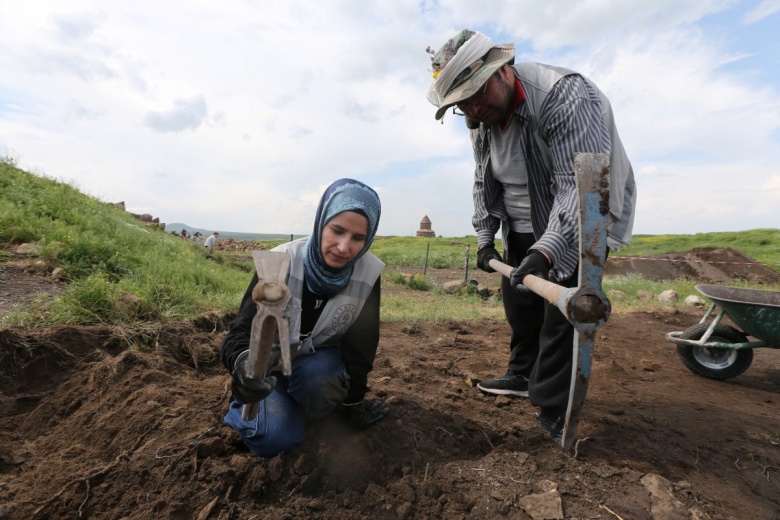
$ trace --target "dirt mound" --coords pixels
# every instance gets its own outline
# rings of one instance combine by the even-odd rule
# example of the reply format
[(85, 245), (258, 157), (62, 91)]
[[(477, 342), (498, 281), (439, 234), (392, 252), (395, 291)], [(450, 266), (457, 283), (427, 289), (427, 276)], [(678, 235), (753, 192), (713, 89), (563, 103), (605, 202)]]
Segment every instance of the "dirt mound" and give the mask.
[(780, 506), (780, 436), (777, 419), (780, 384), (780, 351), (759, 351), (749, 372), (727, 383), (705, 380), (687, 372), (662, 334), (697, 322), (699, 317), (675, 312), (614, 317), (599, 333), (593, 377), (576, 456), (565, 454), (536, 428), (528, 400), (484, 397), (470, 383), (503, 371), (508, 328), (499, 323), (422, 325), (410, 336), (400, 324), (384, 324), (376, 367), (369, 381), (373, 393), (391, 403), (392, 415), (366, 431), (351, 431), (336, 416), (311, 426), (304, 445), (269, 461), (252, 455), (221, 419), (225, 411), (229, 378), (213, 357), (224, 330), (172, 324), (130, 339), (109, 327), (62, 327), (36, 330), (4, 329), (0, 335), (0, 518), (224, 519), (255, 518), (538, 518), (546, 511), (562, 511), (566, 518), (751, 518), (776, 519)]
[(648, 279), (658, 281), (680, 279), (688, 279), (711, 284), (728, 284), (740, 279), (751, 283), (770, 284), (780, 284), (780, 274), (739, 251), (728, 247), (719, 248), (696, 248), (683, 253), (669, 253), (655, 256), (651, 258), (643, 257), (632, 258), (615, 255), (611, 256), (605, 266), (605, 275), (618, 275), (639, 274)]

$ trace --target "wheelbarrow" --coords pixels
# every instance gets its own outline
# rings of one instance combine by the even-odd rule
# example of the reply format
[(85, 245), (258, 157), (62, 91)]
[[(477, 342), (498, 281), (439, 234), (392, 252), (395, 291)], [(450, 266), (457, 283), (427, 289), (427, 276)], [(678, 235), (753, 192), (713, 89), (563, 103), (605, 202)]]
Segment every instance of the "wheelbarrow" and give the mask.
[[(707, 378), (721, 380), (737, 377), (748, 369), (753, 359), (753, 349), (762, 347), (780, 349), (780, 292), (754, 289), (708, 285), (696, 285), (696, 290), (713, 302), (699, 323), (683, 331), (666, 333), (666, 339), (676, 344), (678, 352), (685, 366), (693, 372)], [(721, 323), (724, 316), (728, 317), (738, 328)], [(749, 337), (755, 338), (754, 342)]]

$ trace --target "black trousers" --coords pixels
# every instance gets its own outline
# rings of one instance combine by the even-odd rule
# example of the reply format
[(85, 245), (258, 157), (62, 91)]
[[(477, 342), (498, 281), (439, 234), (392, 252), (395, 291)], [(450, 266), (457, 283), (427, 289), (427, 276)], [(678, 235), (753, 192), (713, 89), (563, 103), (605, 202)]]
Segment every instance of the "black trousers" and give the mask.
[[(502, 292), (505, 314), (512, 331), (510, 342), (509, 370), (529, 379), (529, 398), (532, 404), (551, 412), (564, 412), (568, 404), (573, 357), (574, 328), (556, 306), (550, 304), (534, 293), (519, 293), (510, 286), (508, 278), (502, 276)], [(508, 243), (504, 245), (504, 262), (514, 267), (518, 266), (535, 242), (533, 234), (509, 232)], [(578, 282), (578, 268), (572, 276), (559, 284), (565, 287), (575, 287)]]

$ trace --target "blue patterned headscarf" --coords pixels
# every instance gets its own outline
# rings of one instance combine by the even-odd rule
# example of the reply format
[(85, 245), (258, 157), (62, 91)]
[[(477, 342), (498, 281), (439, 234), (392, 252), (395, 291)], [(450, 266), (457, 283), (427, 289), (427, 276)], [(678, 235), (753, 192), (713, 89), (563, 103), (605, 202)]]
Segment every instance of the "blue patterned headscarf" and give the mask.
[[(320, 201), (316, 214), (313, 232), (307, 242), (303, 258), (305, 279), (310, 290), (316, 294), (331, 297), (343, 290), (349, 282), (356, 261), (367, 252), (374, 239), (380, 218), (381, 208), (379, 197), (373, 189), (359, 181), (345, 178), (336, 181), (327, 188)], [(367, 239), (364, 247), (346, 266), (336, 269), (329, 267), (322, 256), (321, 247), (321, 239), (323, 228), (334, 216), (345, 211), (351, 211), (362, 214), (367, 217), (368, 223)]]

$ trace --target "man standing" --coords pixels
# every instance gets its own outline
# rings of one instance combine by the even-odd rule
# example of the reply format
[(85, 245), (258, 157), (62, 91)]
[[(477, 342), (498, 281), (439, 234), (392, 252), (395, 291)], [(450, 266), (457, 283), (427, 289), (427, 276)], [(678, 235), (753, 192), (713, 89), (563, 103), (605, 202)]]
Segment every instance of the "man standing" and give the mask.
[(207, 238), (204, 244), (205, 248), (212, 248), (215, 246), (217, 238), (219, 237), (219, 232), (215, 232)]
[(574, 329), (558, 309), (519, 284), (529, 273), (570, 288), (578, 285), (579, 227), (574, 165), (574, 152), (610, 153), (610, 204), (608, 244), (612, 250), (630, 242), (636, 199), (636, 189), (633, 171), (617, 132), (609, 102), (592, 81), (571, 70), (533, 62), (514, 64), (514, 44), (494, 45), (489, 36), (463, 29), (432, 56), (433, 79), (427, 97), (438, 108), (435, 117), (440, 120), (451, 106), (456, 114), (463, 115), (470, 130), (475, 160), (473, 193), (474, 211), (472, 222), (478, 237), (477, 267), (487, 272), (494, 272), (487, 262), (501, 258), (494, 246), (494, 237), (501, 227), (505, 262), (515, 268), (510, 279), (502, 278), (502, 293), (506, 317), (512, 330), (508, 368), (505, 375), (479, 383), (478, 389), (490, 394), (530, 397), (531, 403), (539, 408), (536, 423), (560, 441), (568, 401), (572, 369)]

